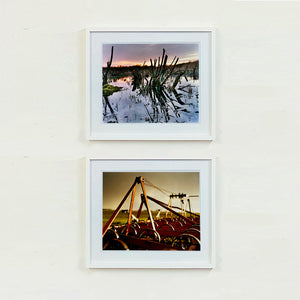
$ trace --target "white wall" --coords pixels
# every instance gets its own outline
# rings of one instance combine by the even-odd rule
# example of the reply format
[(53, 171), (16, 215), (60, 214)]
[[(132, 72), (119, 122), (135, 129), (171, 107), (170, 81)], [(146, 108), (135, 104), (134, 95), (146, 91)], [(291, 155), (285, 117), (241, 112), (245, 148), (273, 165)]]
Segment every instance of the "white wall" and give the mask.
[[(6, 299), (131, 299), (155, 299), (159, 298), (178, 299), (198, 298), (203, 299), (298, 299), (299, 244), (299, 160), (300, 58), (300, 2), (207, 1), (191, 0), (187, 2), (170, 0), (134, 1), (75, 0), (71, 1), (1, 0), (1, 29), (0, 176), (0, 299)], [(91, 26), (110, 28), (177, 28), (182, 29), (205, 26), (217, 27), (217, 108), (217, 139), (213, 142), (91, 142), (85, 140), (84, 57), (84, 43), (82, 29)], [(85, 265), (85, 211), (84, 162), (82, 158), (87, 155), (106, 158), (194, 158), (213, 155), (217, 156), (217, 267), (213, 270), (86, 270)]]

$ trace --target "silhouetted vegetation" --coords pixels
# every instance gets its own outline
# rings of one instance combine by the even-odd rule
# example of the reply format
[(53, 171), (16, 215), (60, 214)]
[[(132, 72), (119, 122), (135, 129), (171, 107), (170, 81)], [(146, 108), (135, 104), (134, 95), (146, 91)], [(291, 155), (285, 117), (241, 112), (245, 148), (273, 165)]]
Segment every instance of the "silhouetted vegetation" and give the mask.
[(107, 66), (104, 70), (103, 68), (103, 85), (106, 85), (107, 83), (108, 74), (111, 67), (112, 62), (113, 58), (113, 53), (114, 47), (112, 46), (111, 50), (111, 54), (110, 61), (107, 62)]
[[(110, 59), (107, 63), (107, 67), (103, 67), (103, 86), (104, 110), (105, 115), (108, 107), (115, 121), (110, 120), (110, 122), (118, 122), (117, 117), (109, 102), (109, 96), (123, 89), (107, 82), (112, 83), (121, 78), (131, 78), (132, 91), (136, 91), (137, 95), (145, 97), (149, 99), (152, 107), (150, 110), (144, 102), (145, 110), (148, 116), (148, 122), (160, 122), (163, 116), (164, 122), (170, 122), (170, 114), (176, 118), (180, 117), (181, 110), (189, 114), (189, 109), (179, 107), (188, 104), (182, 99), (183, 93), (192, 93), (193, 91), (189, 83), (184, 87), (177, 88), (182, 78), (188, 83), (188, 76), (194, 79), (198, 79), (199, 69), (199, 61), (195, 61), (186, 63), (178, 64), (179, 58), (175, 56), (168, 65), (168, 56), (164, 48), (162, 52), (162, 56), (154, 59), (150, 58), (150, 66), (142, 65), (124, 67), (126, 66), (111, 67), (113, 56), (113, 48), (112, 46)], [(190, 87), (190, 89), (184, 89)]]

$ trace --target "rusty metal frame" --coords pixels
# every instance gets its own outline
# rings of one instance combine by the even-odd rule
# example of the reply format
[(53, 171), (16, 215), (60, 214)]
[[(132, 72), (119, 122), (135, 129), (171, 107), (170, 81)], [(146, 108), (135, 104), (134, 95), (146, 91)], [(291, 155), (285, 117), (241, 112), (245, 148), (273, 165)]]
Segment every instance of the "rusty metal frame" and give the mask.
[[(179, 213), (175, 211), (169, 207), (168, 206), (168, 205), (152, 197), (148, 196), (148, 199), (151, 200), (157, 204), (160, 205), (171, 212), (172, 213), (183, 219), (187, 222), (193, 224), (195, 224), (195, 222), (190, 219), (183, 216)], [(182, 208), (177, 208), (180, 209)]]
[(131, 191), (135, 188), (137, 184), (137, 181), (136, 178), (133, 184), (128, 191), (122, 200), (119, 205), (114, 212), (108, 221), (105, 225), (103, 229), (103, 235), (101, 236), (104, 236), (107, 231), (114, 220), (117, 216), (126, 200)]
[(147, 197), (146, 191), (144, 185), (144, 178), (140, 176), (141, 177), (136, 177), (134, 182), (112, 215), (103, 228), (103, 232), (102, 236), (103, 238), (105, 234), (119, 213), (121, 209), (128, 197), (131, 192), (132, 192), (128, 219), (127, 224), (126, 235), (128, 235), (132, 217), (133, 205), (135, 197), (136, 187), (140, 183), (142, 188), (143, 193), (143, 197), (141, 197), (141, 203), (138, 214), (138, 218), (140, 217), (141, 211), (143, 204), (145, 205), (148, 213), (153, 230), (156, 230), (151, 210), (150, 211), (149, 203)]

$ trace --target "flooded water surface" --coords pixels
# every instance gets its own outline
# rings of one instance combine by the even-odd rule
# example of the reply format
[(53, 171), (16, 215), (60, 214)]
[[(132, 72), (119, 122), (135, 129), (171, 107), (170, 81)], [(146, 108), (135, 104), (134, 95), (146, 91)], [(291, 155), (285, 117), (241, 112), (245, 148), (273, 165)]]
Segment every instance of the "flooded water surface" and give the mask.
[[(192, 76), (182, 76), (178, 79), (174, 76), (170, 77), (163, 86), (159, 85), (157, 86), (148, 84), (150, 79), (145, 78), (143, 83), (138, 85), (136, 83), (137, 79), (133, 76), (127, 76), (121, 78), (108, 80), (108, 85), (121, 88), (108, 96), (103, 96), (103, 121), (106, 123), (194, 123), (199, 122), (199, 79)], [(178, 81), (174, 89), (174, 80)]]

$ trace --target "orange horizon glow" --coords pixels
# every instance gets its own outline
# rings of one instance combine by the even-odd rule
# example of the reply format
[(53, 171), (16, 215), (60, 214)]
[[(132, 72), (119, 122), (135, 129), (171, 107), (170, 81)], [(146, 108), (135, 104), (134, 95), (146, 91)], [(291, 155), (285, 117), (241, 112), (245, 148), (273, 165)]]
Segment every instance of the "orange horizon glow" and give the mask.
[[(118, 61), (114, 63), (112, 63), (111, 67), (127, 67), (140, 66), (142, 67), (143, 65), (148, 67), (151, 66), (150, 62), (146, 62), (145, 64), (140, 62), (126, 61)], [(178, 65), (185, 63), (194, 62), (200, 61), (198, 59), (190, 60), (186, 59), (181, 61), (180, 59), (177, 64)], [(104, 68), (107, 67), (106, 63), (105, 65), (101, 66)], [(170, 59), (170, 63), (166, 65), (170, 67), (171, 61)]]

